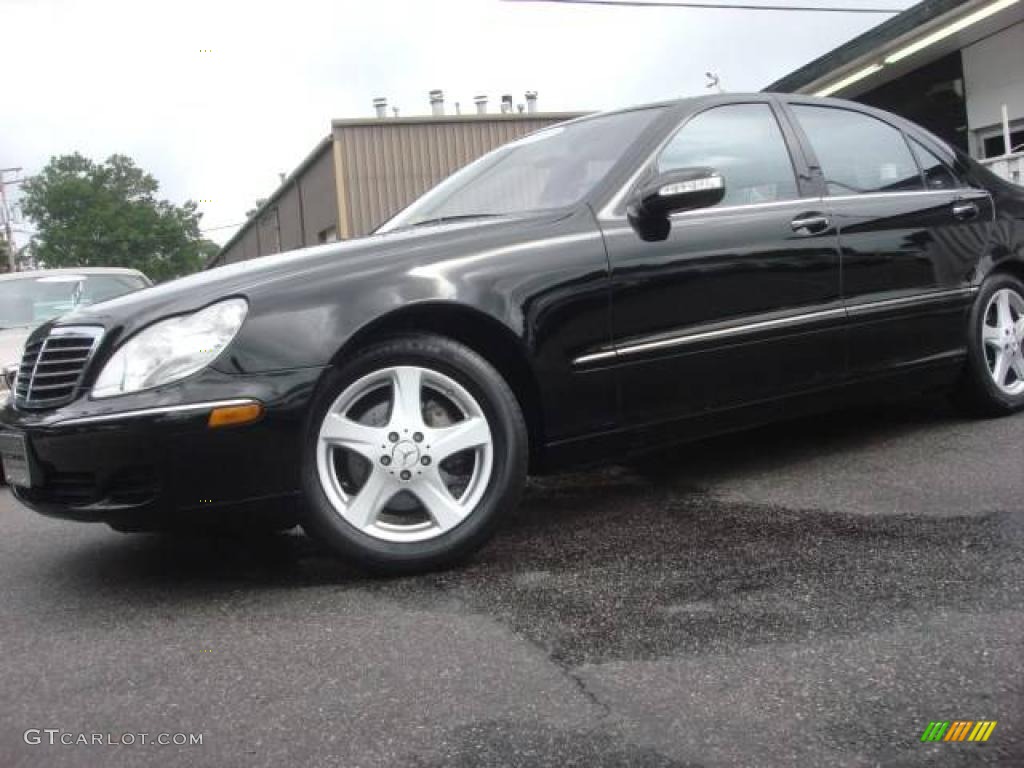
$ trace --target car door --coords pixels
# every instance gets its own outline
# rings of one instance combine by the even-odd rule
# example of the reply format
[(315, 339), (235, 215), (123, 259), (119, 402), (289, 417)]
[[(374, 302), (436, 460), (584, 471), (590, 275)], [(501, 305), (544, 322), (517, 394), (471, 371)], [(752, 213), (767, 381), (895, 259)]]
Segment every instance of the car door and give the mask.
[(938, 144), (926, 146), (927, 137), (911, 135), (883, 116), (851, 108), (791, 101), (789, 107), (808, 144), (812, 173), (820, 177), (827, 191), (826, 203), (839, 232), (842, 255), (843, 294), (849, 315), (850, 376), (863, 376), (958, 356), (964, 352), (966, 315), (973, 296), (971, 281), (977, 261), (985, 251), (994, 210), (987, 192), (966, 187), (938, 155)]
[(770, 97), (762, 100), (716, 105), (688, 117), (649, 162), (639, 178), (694, 165), (714, 168), (725, 180), (725, 198), (713, 207), (673, 214), (667, 239), (647, 243), (630, 227), (625, 212), (631, 191), (599, 216), (610, 260), (614, 361), (618, 368), (623, 420), (635, 425), (763, 400), (830, 383), (841, 376), (844, 358), (838, 245), (818, 197), (809, 196), (800, 176), (807, 172)]

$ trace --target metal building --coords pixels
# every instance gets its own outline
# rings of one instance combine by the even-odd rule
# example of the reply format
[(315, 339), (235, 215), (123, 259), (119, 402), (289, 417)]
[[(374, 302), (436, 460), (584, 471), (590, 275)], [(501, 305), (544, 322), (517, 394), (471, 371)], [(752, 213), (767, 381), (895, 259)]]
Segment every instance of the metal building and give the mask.
[(331, 134), (325, 137), (221, 249), (208, 266), (215, 266), (317, 244), (366, 235), (448, 175), (492, 149), (534, 131), (576, 117), (583, 113), (536, 113), (536, 93), (526, 93), (527, 106), (517, 112), (509, 95), (503, 98), (501, 112), (487, 112), (485, 97), (477, 97), (474, 114), (445, 114), (443, 95), (437, 91), (431, 92), (432, 115), (411, 117), (388, 117), (384, 99), (375, 100), (376, 118), (333, 120)]
[(768, 86), (765, 90), (847, 98), (895, 112), (917, 122), (962, 149), (1009, 180), (1024, 184), (1024, 0), (924, 0)]

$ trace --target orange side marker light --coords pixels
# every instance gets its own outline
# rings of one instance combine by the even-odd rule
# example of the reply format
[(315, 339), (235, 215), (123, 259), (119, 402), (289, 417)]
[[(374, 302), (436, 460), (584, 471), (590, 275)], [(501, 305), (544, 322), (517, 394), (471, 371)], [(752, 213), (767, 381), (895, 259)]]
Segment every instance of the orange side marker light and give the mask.
[(242, 405), (230, 406), (217, 408), (211, 411), (208, 422), (210, 428), (239, 425), (253, 422), (259, 419), (263, 413), (263, 405), (256, 403)]

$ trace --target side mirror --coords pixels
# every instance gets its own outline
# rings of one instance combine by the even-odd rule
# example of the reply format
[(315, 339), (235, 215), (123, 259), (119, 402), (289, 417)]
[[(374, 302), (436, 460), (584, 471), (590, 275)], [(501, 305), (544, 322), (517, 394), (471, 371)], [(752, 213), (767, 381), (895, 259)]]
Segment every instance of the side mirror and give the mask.
[(670, 230), (669, 216), (673, 213), (713, 206), (723, 199), (725, 192), (725, 179), (713, 168), (700, 167), (679, 169), (660, 173), (637, 192), (627, 209), (627, 218), (643, 240), (654, 241), (666, 239)]

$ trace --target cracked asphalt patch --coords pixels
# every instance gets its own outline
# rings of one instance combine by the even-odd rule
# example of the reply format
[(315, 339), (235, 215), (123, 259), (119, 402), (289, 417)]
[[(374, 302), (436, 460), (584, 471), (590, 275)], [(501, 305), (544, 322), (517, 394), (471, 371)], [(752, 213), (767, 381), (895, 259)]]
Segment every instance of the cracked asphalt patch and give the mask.
[[(492, 545), (462, 569), (412, 578), (373, 580), (330, 557), (299, 533), (241, 540), (133, 536), (37, 517), (0, 492), (0, 765), (381, 766), (947, 766), (1024, 764), (1024, 416), (984, 422), (962, 420), (940, 403), (923, 402), (839, 414), (711, 440), (609, 468), (533, 480), (521, 508)], [(59, 728), (69, 732), (194, 732), (205, 734), (201, 747), (28, 746), (21, 737), (27, 728)], [(918, 738), (930, 719), (998, 719), (988, 744), (921, 744)]]

